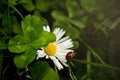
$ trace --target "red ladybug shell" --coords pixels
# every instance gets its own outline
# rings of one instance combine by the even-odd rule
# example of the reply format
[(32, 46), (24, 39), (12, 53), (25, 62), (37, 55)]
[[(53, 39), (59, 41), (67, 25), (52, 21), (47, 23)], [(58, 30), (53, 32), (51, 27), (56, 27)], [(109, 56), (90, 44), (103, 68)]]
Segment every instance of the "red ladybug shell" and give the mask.
[(71, 61), (74, 55), (74, 53), (72, 52), (68, 52), (66, 56), (66, 59), (69, 61)]

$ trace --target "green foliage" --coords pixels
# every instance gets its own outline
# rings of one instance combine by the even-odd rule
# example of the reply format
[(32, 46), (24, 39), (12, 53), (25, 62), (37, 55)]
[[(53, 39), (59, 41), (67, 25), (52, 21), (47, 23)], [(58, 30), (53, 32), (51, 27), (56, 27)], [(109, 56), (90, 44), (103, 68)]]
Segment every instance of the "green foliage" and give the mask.
[(58, 11), (53, 11), (52, 14), (51, 14), (54, 19), (59, 21), (64, 20), (68, 20), (68, 19), (65, 15)]
[(95, 11), (97, 7), (96, 8), (95, 0), (88, 0), (90, 1), (86, 0), (80, 0), (81, 5), (85, 8), (86, 11), (91, 12)]
[[(23, 0), (0, 0), (0, 79), (3, 80), (60, 80), (112, 80), (119, 80), (120, 71), (119, 56), (120, 58), (119, 52), (120, 38), (118, 34), (120, 34), (119, 30), (120, 22), (120, 12), (119, 7), (120, 0), (108, 0), (110, 1), (104, 0), (63, 0)], [(36, 60), (37, 50), (47, 46), (50, 43), (56, 41), (56, 36), (52, 32), (48, 32), (43, 30), (43, 26), (47, 26), (48, 24), (53, 31), (57, 26), (65, 31), (65, 35), (63, 36), (68, 36), (72, 39), (74, 46), (73, 48), (74, 52), (72, 56), (74, 58), (72, 60), (67, 62), (69, 67), (62, 66), (65, 68), (59, 72), (53, 62), (49, 59), (44, 58)], [(12, 70), (12, 75), (11, 73)]]
[(73, 39), (77, 39), (79, 36), (79, 31), (70, 24), (69, 22), (65, 21), (58, 21), (56, 22), (55, 22), (53, 26), (56, 27), (60, 27), (64, 29), (65, 31), (66, 29), (66, 35), (71, 37)]
[(21, 54), (14, 57), (14, 61), (15, 65), (19, 68), (24, 68), (25, 67), (32, 62), (35, 58), (36, 54), (36, 50), (32, 49), (33, 48), (29, 48), (23, 53), (21, 53)]
[(8, 48), (9, 50), (10, 51), (16, 53), (20, 53), (26, 51), (26, 50), (28, 47), (28, 43), (23, 36), (19, 35), (16, 36), (10, 39)]
[(51, 69), (47, 63), (43, 61), (39, 61), (41, 62), (37, 62), (31, 67), (30, 71), (33, 77), (33, 80), (49, 80), (47, 79), (54, 80), (59, 80), (59, 77), (57, 73), (52, 69)]
[[(66, 4), (68, 12), (70, 18), (74, 17), (79, 16), (81, 15), (81, 11), (79, 10), (81, 10), (78, 2), (76, 1), (78, 0), (66, 0)], [(72, 3), (71, 4), (71, 2), (72, 2)]]
[(53, 8), (56, 2), (56, 0), (51, 0), (53, 1), (47, 0), (35, 0), (36, 8), (43, 12), (45, 12), (52, 8), (52, 6)]
[(14, 61), (15, 65), (19, 68), (23, 68), (33, 61), (36, 55), (36, 52), (38, 51), (35, 51), (41, 47), (45, 46), (50, 42), (56, 41), (55, 40), (55, 36), (54, 34), (49, 32), (43, 31), (42, 26), (46, 24), (47, 24), (45, 20), (41, 18), (41, 21), (39, 17), (32, 15), (34, 16), (27, 15), (29, 16), (26, 16), (24, 20), (22, 22), (22, 28), (24, 36), (18, 35), (17, 35), (14, 37), (10, 39), (8, 48), (9, 50), (10, 51), (16, 53), (21, 53), (20, 55), (16, 55), (14, 59)]
[(17, 0), (8, 0), (9, 3), (13, 5), (15, 5)]
[[(39, 18), (35, 16), (31, 16), (29, 15), (27, 16), (26, 16), (24, 20), (22, 22), (22, 27), (24, 35), (28, 40), (32, 41), (36, 40), (39, 36), (38, 36), (42, 30), (42, 26), (44, 25), (41, 25), (41, 22)], [(32, 35), (34, 36), (31, 36)]]
[(7, 49), (6, 38), (2, 37), (0, 39), (0, 49)]
[[(46, 31), (42, 31), (41, 34), (40, 34), (38, 39), (32, 42), (32, 47), (35, 49), (37, 49), (44, 46), (48, 46), (46, 45), (50, 42), (56, 41), (54, 40), (56, 39), (54, 34)], [(46, 36), (47, 36), (47, 37), (46, 38)]]
[(82, 29), (86, 27), (87, 19), (89, 17), (83, 17), (79, 19), (74, 18), (76, 19), (71, 19), (70, 22), (79, 28)]
[(21, 0), (20, 3), (22, 2), (22, 6), (28, 11), (32, 11), (36, 8), (35, 7), (33, 3), (32, 0), (27, 1), (29, 0)]
[(26, 3), (30, 1), (31, 0), (19, 0), (19, 3)]
[[(15, 16), (11, 16), (5, 15), (2, 20), (2, 24), (4, 28), (4, 32), (8, 34), (11, 33), (12, 33), (14, 26), (15, 28), (18, 24), (17, 20)], [(18, 29), (18, 31), (19, 31), (19, 30)]]
[[(28, 39), (30, 44), (31, 43), (33, 47), (38, 48), (39, 48), (46, 45), (50, 42), (56, 41), (55, 40), (55, 35), (54, 34), (49, 32), (43, 31), (43, 26), (46, 25), (47, 25), (47, 21), (46, 20), (42, 18), (40, 20), (40, 18), (36, 16), (29, 16), (31, 15), (26, 16), (26, 17), (22, 22), (22, 26), (24, 35), (27, 41)], [(47, 36), (49, 37), (46, 37)]]

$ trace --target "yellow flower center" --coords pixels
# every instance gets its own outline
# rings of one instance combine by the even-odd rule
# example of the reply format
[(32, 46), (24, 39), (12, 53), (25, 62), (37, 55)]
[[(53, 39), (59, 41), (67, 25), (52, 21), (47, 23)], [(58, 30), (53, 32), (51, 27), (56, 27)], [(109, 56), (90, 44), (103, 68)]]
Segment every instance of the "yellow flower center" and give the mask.
[(57, 50), (57, 47), (54, 43), (50, 43), (47, 45), (48, 46), (44, 48), (46, 53), (51, 56), (55, 54)]

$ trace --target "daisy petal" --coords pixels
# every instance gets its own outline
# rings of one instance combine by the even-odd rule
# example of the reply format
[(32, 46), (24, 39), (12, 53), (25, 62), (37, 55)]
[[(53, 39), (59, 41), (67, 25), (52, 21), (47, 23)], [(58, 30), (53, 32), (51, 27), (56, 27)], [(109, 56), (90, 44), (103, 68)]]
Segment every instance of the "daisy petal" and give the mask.
[(45, 58), (48, 59), (49, 57), (47, 54)]
[(58, 44), (62, 42), (67, 40), (68, 38), (69, 40), (69, 36), (68, 36), (66, 37), (65, 37), (61, 39), (60, 38), (57, 42), (56, 40), (56, 44)]
[(58, 33), (57, 33), (59, 30), (59, 28), (55, 28), (53, 32), (56, 36)]
[(64, 66), (68, 67), (68, 64), (66, 62), (62, 61), (61, 62)]
[(50, 32), (50, 28), (47, 24), (47, 26), (43, 26), (43, 30)]
[(66, 49), (74, 47), (73, 46), (73, 41), (72, 43), (71, 39), (69, 39), (67, 40), (62, 42), (58, 44), (59, 47), (63, 49)]
[(62, 50), (64, 49), (59, 49), (58, 53), (59, 52), (62, 56), (64, 54), (65, 55), (69, 52), (75, 52), (73, 50), (69, 49), (65, 50), (67, 49)]
[(37, 61), (39, 58), (43, 58), (46, 54), (41, 50), (37, 50), (37, 59), (36, 57)]
[(53, 32), (56, 36), (56, 41), (60, 39), (62, 36), (63, 38), (63, 36), (65, 33), (66, 32), (62, 30), (64, 29), (56, 28), (55, 28)]
[(58, 62), (58, 58), (57, 60), (54, 56), (50, 56), (50, 57), (53, 61), (56, 66), (57, 66), (58, 70), (64, 69), (63, 68), (63, 67), (59, 61)]
[(61, 54), (63, 53), (58, 53), (55, 55), (64, 66), (68, 67), (68, 66), (66, 62), (67, 62), (66, 57), (66, 53)]
[(57, 53), (55, 56), (61, 61), (67, 62), (66, 58), (66, 54)]

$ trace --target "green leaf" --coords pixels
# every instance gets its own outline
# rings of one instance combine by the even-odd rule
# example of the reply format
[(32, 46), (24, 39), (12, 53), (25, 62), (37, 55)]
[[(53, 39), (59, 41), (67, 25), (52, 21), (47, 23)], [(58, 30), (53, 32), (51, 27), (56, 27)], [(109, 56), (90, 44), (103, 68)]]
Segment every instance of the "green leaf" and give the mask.
[(51, 69), (47, 63), (48, 62), (40, 61), (38, 62), (37, 62), (31, 67), (30, 71), (32, 75), (33, 79), (34, 80), (59, 80), (59, 77), (57, 73), (52, 69)]
[(51, 0), (53, 1), (49, 0), (35, 0), (35, 2), (36, 8), (43, 12), (45, 12), (54, 7), (56, 3), (56, 0)]
[(82, 6), (86, 11), (91, 12), (95, 11), (96, 10), (96, 6), (95, 2), (97, 1), (94, 0), (80, 0), (80, 2)]
[(27, 1), (29, 0), (23, 0), (25, 1), (21, 0), (23, 7), (28, 11), (32, 11), (36, 8), (35, 7), (32, 1), (32, 0)]
[(78, 0), (67, 0), (66, 3), (67, 8), (70, 19), (72, 17), (79, 16), (82, 15), (80, 14), (84, 12), (81, 12), (80, 7), (77, 1)]
[[(59, 78), (58, 74), (52, 69), (50, 67), (48, 71), (42, 80), (49, 80), (47, 79), (55, 80), (59, 80)], [(54, 75), (54, 76), (53, 77), (53, 75)], [(52, 77), (51, 78), (51, 76), (52, 76)]]
[(79, 42), (77, 41), (73, 41), (74, 46), (73, 49), (78, 49), (79, 47)]
[(72, 19), (69, 20), (69, 21), (76, 26), (81, 29), (85, 28), (86, 27), (85, 23), (86, 24), (88, 17), (83, 17), (81, 18), (80, 18), (76, 19), (78, 18)]
[(27, 47), (28, 47), (28, 43), (24, 38), (23, 36), (19, 35), (18, 35), (14, 37), (9, 40), (9, 46), (8, 47), (9, 51), (16, 53), (20, 53), (26, 51)]
[(13, 31), (15, 34), (19, 34), (23, 35), (22, 29), (19, 23), (15, 22), (17, 23), (13, 26)]
[(65, 21), (59, 21), (55, 22), (53, 26), (56, 27), (60, 27), (66, 31), (66, 35), (69, 36), (71, 37), (69, 38), (75, 39), (79, 38), (79, 31), (70, 24), (69, 22)]
[(14, 26), (16, 26), (18, 24), (17, 20), (15, 16), (11, 16), (5, 15), (2, 20), (2, 24), (6, 33), (11, 33)]
[(17, 2), (22, 3), (26, 3), (30, 1), (31, 0), (20, 0)]
[(29, 39), (31, 41), (33, 41), (37, 39), (38, 37), (39, 39), (39, 35), (43, 29), (43, 26), (47, 25), (47, 21), (45, 19), (41, 18), (37, 17), (39, 16), (32, 15), (34, 16), (29, 15), (27, 16), (26, 16), (24, 20), (22, 22), (22, 26), (23, 32), (25, 37)]
[(5, 37), (1, 37), (0, 40), (0, 49), (6, 49), (7, 48), (6, 39)]
[(13, 5), (15, 5), (17, 0), (8, 0), (9, 3)]
[(68, 21), (69, 20), (65, 15), (58, 11), (53, 11), (52, 14), (51, 14), (54, 19), (59, 21), (63, 20), (67, 20)]
[(14, 57), (14, 61), (15, 65), (19, 68), (23, 68), (29, 64), (35, 59), (36, 55), (36, 53), (37, 51), (31, 48), (29, 48), (25, 51), (27, 52), (25, 52), (20, 55), (18, 55)]
[(56, 40), (56, 38), (54, 34), (50, 32), (44, 31), (43, 30), (40, 34), (38, 39), (32, 42), (32, 47), (36, 49), (47, 45), (47, 44)]
[[(98, 20), (104, 20), (105, 16), (105, 14), (102, 14), (104, 13), (99, 11), (97, 15)], [(110, 18), (110, 17), (109, 16), (109, 18)]]

